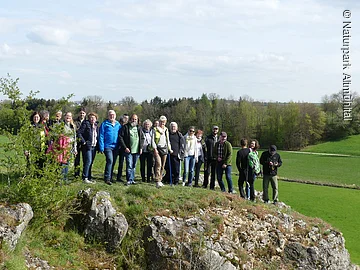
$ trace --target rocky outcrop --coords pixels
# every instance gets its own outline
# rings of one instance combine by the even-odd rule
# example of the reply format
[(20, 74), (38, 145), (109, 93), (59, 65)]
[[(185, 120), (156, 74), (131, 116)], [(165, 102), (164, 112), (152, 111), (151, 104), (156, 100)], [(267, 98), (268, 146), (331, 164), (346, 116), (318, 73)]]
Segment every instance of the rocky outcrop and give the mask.
[(26, 228), (33, 216), (33, 212), (31, 206), (26, 203), (18, 203), (20, 204), (10, 206), (4, 205), (0, 205), (0, 236), (1, 246), (5, 242), (11, 250), (14, 250), (20, 237), (22, 233)]
[[(186, 218), (155, 216), (150, 219), (150, 224), (144, 231), (144, 240), (147, 257), (148, 269), (262, 269), (328, 269), (357, 269), (351, 264), (348, 252), (344, 245), (344, 239), (340, 233), (331, 229), (320, 229), (316, 223), (308, 224), (301, 219), (288, 214), (274, 206), (269, 206), (275, 211), (267, 212), (260, 206), (255, 205), (246, 209), (237, 210), (233, 209), (214, 208), (204, 209), (197, 215)], [(283, 203), (279, 207), (288, 208)]]
[(128, 224), (125, 216), (121, 213), (117, 213), (111, 202), (110, 193), (103, 191), (98, 192), (93, 196), (90, 188), (79, 193), (79, 197), (81, 201), (81, 211), (83, 214), (80, 219), (76, 218), (81, 231), (83, 231), (86, 240), (91, 241), (95, 240), (105, 243), (108, 251), (112, 251), (119, 247), (128, 230)]

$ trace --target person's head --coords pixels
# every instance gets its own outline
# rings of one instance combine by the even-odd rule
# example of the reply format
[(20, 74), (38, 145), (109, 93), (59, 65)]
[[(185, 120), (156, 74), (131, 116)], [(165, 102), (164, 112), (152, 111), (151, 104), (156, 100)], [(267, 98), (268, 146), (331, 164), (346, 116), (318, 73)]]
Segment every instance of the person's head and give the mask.
[(227, 133), (223, 131), (223, 132), (220, 133), (220, 143), (224, 144), (223, 143), (227, 140)]
[(134, 115), (131, 115), (130, 119), (130, 123), (132, 127), (137, 126), (138, 124), (138, 116), (136, 114), (132, 114)]
[(252, 139), (250, 142), (250, 148), (253, 150), (257, 150), (260, 146), (257, 140), (256, 139)]
[(159, 121), (159, 125), (160, 127), (164, 127), (166, 125), (167, 119), (163, 114), (161, 117), (160, 115)]
[(212, 129), (212, 133), (215, 135), (218, 134), (219, 128), (217, 125), (214, 125)]
[(40, 115), (43, 121), (47, 122), (49, 119), (50, 118), (49, 111), (45, 110), (41, 110), (43, 111), (40, 111)]
[(129, 115), (127, 114), (123, 114), (120, 118), (120, 124), (123, 125), (127, 124), (129, 120)]
[(194, 126), (190, 126), (188, 130), (188, 135), (193, 136), (195, 135), (195, 127)]
[(276, 145), (270, 145), (269, 149), (269, 153), (272, 155), (274, 155), (276, 153), (277, 149)]
[(201, 141), (203, 135), (203, 131), (199, 129), (200, 130), (197, 130), (195, 135), (198, 141)]
[(85, 108), (81, 108), (79, 112), (79, 119), (84, 120), (86, 116), (86, 112)]
[(57, 111), (55, 115), (55, 119), (56, 121), (60, 121), (62, 117), (62, 111)]
[(178, 124), (175, 122), (171, 122), (170, 125), (170, 132), (172, 133), (176, 133), (178, 130)]
[(92, 112), (91, 111), (88, 115), (88, 119), (92, 125), (93, 124), (96, 123), (97, 119), (98, 119), (98, 115), (96, 113)]
[(150, 119), (145, 119), (147, 120), (143, 121), (143, 128), (146, 130), (150, 130), (152, 126), (152, 123)]
[(108, 120), (113, 123), (116, 121), (116, 112), (113, 110), (109, 110), (108, 113)]
[(64, 117), (65, 124), (66, 123), (71, 123), (73, 119), (72, 118), (72, 113), (71, 112), (67, 112)]
[(240, 144), (242, 148), (246, 148), (248, 143), (247, 139), (243, 138), (240, 140)]
[(159, 126), (159, 120), (154, 120), (153, 125), (154, 129), (155, 128)]
[(30, 120), (33, 124), (37, 124), (41, 122), (42, 119), (40, 113), (36, 111), (34, 111), (31, 115)]

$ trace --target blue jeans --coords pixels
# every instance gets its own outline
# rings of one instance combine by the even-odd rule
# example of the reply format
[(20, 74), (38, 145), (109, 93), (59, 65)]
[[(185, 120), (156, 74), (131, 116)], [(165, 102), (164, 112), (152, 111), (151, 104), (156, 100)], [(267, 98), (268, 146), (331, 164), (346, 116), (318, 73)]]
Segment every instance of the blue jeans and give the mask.
[(127, 174), (127, 181), (130, 182), (134, 182), (135, 176), (135, 174), (136, 164), (139, 157), (139, 154), (137, 153), (133, 154), (129, 153), (125, 153), (126, 166)]
[(61, 172), (64, 181), (68, 180), (69, 163), (69, 162), (66, 163), (62, 163), (61, 166), (62, 167)]
[(188, 174), (188, 183), (189, 185), (192, 184), (192, 180), (194, 176), (195, 160), (195, 156), (193, 155), (191, 156), (189, 156), (185, 157), (184, 162), (183, 180), (185, 183), (187, 174)]
[(233, 192), (232, 180), (231, 175), (231, 165), (226, 166), (226, 168), (222, 168), (223, 163), (217, 163), (216, 172), (217, 170), (217, 178), (221, 191), (225, 192), (226, 191), (223, 180), (222, 179), (223, 174), (225, 171), (226, 181), (227, 179), (228, 189), (229, 193)]
[(88, 149), (84, 146), (82, 149), (83, 163), (83, 169), (82, 178), (83, 180), (86, 178), (90, 180), (92, 177), (91, 171), (93, 163), (95, 158), (96, 152), (95, 147), (90, 147), (92, 148)]
[(106, 148), (105, 147), (104, 152), (106, 158), (106, 162), (104, 174), (104, 180), (107, 181), (111, 181), (112, 179), (113, 172), (114, 166), (115, 165), (118, 153), (118, 149)]

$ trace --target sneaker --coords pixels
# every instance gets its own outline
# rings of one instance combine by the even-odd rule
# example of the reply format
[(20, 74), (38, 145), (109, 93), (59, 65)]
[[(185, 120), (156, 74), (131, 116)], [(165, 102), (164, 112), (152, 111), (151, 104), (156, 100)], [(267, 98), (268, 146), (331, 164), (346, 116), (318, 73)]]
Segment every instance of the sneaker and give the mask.
[(130, 181), (129, 181), (124, 185), (129, 186), (133, 183)]
[(234, 190), (228, 192), (231, 194), (236, 194), (238, 193)]
[(186, 184), (186, 182), (184, 180), (182, 183), (182, 186), (185, 186)]
[(159, 188), (164, 186), (165, 185), (161, 182), (156, 182), (156, 188)]
[(91, 181), (86, 178), (83, 180), (83, 183), (88, 184), (93, 184), (95, 183)]
[(138, 183), (133, 180), (131, 183), (131, 184), (136, 185)]

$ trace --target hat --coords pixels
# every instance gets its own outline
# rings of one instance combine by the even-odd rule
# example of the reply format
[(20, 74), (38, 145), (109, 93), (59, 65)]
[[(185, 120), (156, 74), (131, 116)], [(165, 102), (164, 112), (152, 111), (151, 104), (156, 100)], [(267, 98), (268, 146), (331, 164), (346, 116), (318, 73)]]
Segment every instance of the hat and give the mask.
[(273, 154), (276, 152), (277, 148), (275, 145), (270, 145), (269, 150), (270, 153)]
[(215, 126), (214, 124), (213, 129), (219, 129), (219, 128), (216, 124)]
[(223, 131), (223, 132), (220, 133), (220, 136), (227, 137), (227, 133)]

